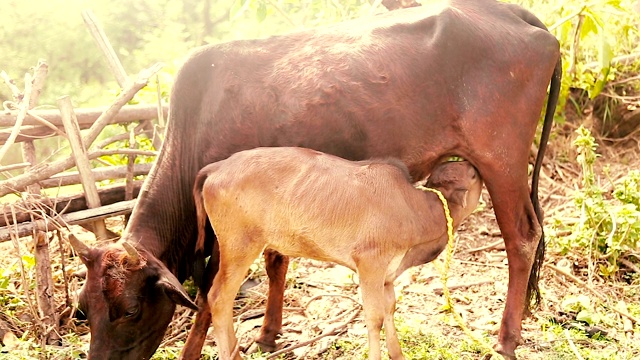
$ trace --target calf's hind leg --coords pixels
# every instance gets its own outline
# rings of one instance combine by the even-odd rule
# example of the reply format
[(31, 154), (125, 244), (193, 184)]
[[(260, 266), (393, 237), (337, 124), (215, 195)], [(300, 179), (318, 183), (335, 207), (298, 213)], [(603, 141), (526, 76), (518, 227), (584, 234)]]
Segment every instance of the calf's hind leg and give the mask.
[[(220, 262), (219, 269), (208, 295), (208, 302), (210, 306), (214, 332), (219, 352), (219, 360), (241, 360), (239, 351), (234, 351), (238, 345), (233, 325), (233, 304), (236, 295), (252, 263), (259, 255), (262, 248), (256, 245), (252, 245), (250, 240), (237, 242), (236, 244), (248, 245), (240, 249), (232, 244), (223, 243), (224, 237), (219, 235), (220, 253)], [(235, 357), (231, 356), (235, 352)]]

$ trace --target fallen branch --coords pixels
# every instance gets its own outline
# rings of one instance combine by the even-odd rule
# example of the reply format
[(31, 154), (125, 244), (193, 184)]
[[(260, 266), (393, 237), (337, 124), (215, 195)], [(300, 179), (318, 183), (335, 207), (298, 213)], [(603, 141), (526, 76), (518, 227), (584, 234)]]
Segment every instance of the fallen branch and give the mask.
[[(449, 290), (453, 290), (465, 288), (482, 285), (487, 284), (494, 282), (493, 280), (481, 280), (483, 281), (479, 281), (471, 283), (452, 285), (447, 286)], [(433, 288), (433, 290), (437, 295), (442, 295), (443, 293), (443, 287), (439, 286), (437, 286)]]
[[(593, 294), (599, 299), (603, 302), (607, 302), (607, 297), (596, 290), (592, 287), (585, 283), (575, 276), (549, 263), (545, 263), (545, 266), (556, 272), (556, 273), (565, 277), (571, 280), (579, 286), (589, 291)], [(620, 310), (615, 307), (610, 307), (610, 309), (622, 316), (627, 318), (637, 324), (640, 324), (640, 320), (637, 319), (625, 311)]]
[(458, 259), (460, 260), (456, 260), (460, 263), (478, 266), (489, 267), (493, 267), (497, 268), (506, 269), (508, 268), (508, 266), (501, 264), (484, 263), (473, 261), (462, 260)]
[(499, 240), (486, 245), (476, 248), (466, 250), (464, 253), (468, 253), (468, 254), (482, 251), (495, 248), (496, 247), (504, 243), (505, 242), (501, 239)]
[(623, 258), (618, 258), (617, 261), (621, 264), (628, 268), (636, 273), (640, 274), (640, 268), (632, 262), (630, 260)]
[(303, 347), (313, 343), (325, 337), (330, 336), (338, 335), (344, 332), (349, 324), (357, 317), (361, 310), (361, 306), (354, 308), (353, 314), (345, 321), (339, 325), (336, 326), (309, 340), (293, 345), (272, 353), (265, 359), (271, 359), (290, 352), (301, 347)]

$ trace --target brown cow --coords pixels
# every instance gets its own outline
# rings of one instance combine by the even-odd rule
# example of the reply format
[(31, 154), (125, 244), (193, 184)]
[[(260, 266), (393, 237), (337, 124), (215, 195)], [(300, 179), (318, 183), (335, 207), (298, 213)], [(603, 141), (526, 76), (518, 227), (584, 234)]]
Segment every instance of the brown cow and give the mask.
[[(142, 300), (157, 295), (146, 285), (157, 280), (160, 268), (167, 268), (180, 282), (191, 275), (196, 238), (195, 209), (191, 192), (197, 172), (206, 164), (222, 160), (239, 151), (262, 146), (302, 146), (353, 160), (392, 156), (403, 160), (414, 179), (424, 179), (438, 163), (451, 156), (461, 156), (477, 168), (492, 198), (498, 223), (504, 238), (509, 262), (509, 283), (497, 350), (510, 357), (521, 340), (521, 321), (529, 304), (538, 297), (537, 279), (544, 253), (540, 209), (537, 198), (538, 176), (550, 131), (559, 89), (561, 70), (558, 42), (535, 16), (518, 6), (487, 0), (452, 0), (448, 3), (405, 9), (342, 24), (258, 40), (237, 41), (198, 48), (180, 70), (173, 85), (169, 122), (160, 156), (145, 183), (123, 238), (147, 256), (151, 269), (142, 268), (140, 278), (128, 273), (108, 272), (98, 266), (89, 268), (89, 279), (80, 295), (91, 322), (91, 358), (96, 359), (141, 359), (150, 357), (163, 335), (174, 309), (138, 300), (138, 317), (110, 311), (120, 299), (103, 286), (111, 277), (122, 276), (123, 293)], [(288, 259), (274, 252), (265, 252), (270, 285), (265, 322), (257, 342), (272, 348), (281, 326), (281, 309)], [(211, 318), (207, 306), (202, 306), (185, 347), (185, 358), (198, 357)], [(528, 158), (550, 79), (551, 83), (540, 144), (529, 192), (528, 181)], [(208, 226), (207, 253), (217, 257), (215, 235)], [(121, 247), (92, 250), (97, 259), (101, 252), (120, 251)], [(201, 286), (207, 291), (211, 278)], [(148, 321), (146, 314), (152, 314), (155, 321)]]
[[(441, 201), (435, 193), (414, 189), (406, 166), (397, 160), (351, 162), (338, 157), (307, 149), (282, 147), (247, 150), (205, 167), (197, 174), (194, 191), (199, 233), (195, 251), (203, 255), (207, 216), (218, 240), (220, 258), (218, 271), (208, 295), (220, 359), (240, 359), (233, 321), (233, 302), (250, 266), (263, 250), (268, 248), (289, 256), (299, 256), (337, 263), (355, 270), (359, 274), (369, 343), (369, 359), (380, 360), (380, 330), (384, 326), (390, 359), (404, 359), (394, 324), (395, 296), (393, 282), (407, 268), (433, 261), (447, 245), (447, 222)], [(477, 207), (483, 184), (474, 168), (467, 162), (448, 162), (434, 169), (426, 185), (440, 191), (447, 198), (454, 228)]]

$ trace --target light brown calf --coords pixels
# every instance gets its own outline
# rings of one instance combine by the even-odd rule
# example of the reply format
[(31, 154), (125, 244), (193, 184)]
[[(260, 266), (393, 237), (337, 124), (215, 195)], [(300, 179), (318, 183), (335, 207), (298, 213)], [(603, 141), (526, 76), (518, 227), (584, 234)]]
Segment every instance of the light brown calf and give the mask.
[[(395, 298), (393, 282), (407, 268), (432, 261), (445, 248), (447, 241), (446, 222), (442, 204), (435, 194), (414, 188), (405, 166), (397, 159), (351, 162), (338, 157), (303, 148), (260, 148), (237, 153), (225, 160), (208, 165), (199, 172), (194, 190), (199, 230), (197, 249), (204, 247), (204, 232), (207, 215), (218, 238), (220, 250), (219, 269), (208, 296), (220, 359), (230, 359), (237, 345), (232, 318), (233, 300), (250, 266), (264, 249), (273, 249), (284, 255), (305, 257), (342, 264), (359, 274), (370, 350), (369, 359), (380, 359), (380, 331), (384, 324), (389, 354), (392, 359), (404, 359), (394, 326)], [(426, 186), (439, 189), (448, 200), (455, 227), (476, 208), (483, 184), (474, 167), (465, 161), (440, 164), (432, 173)]]

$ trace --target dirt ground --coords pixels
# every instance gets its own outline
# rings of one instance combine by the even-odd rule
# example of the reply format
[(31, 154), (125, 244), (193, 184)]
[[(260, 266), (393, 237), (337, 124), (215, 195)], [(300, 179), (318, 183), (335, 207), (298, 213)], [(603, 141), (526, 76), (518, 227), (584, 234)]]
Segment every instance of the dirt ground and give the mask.
[[(639, 286), (593, 278), (590, 287), (605, 297), (603, 302), (582, 284), (589, 282), (584, 273), (584, 261), (556, 253), (550, 243), (545, 263), (574, 273), (581, 282), (576, 282), (545, 265), (541, 273), (542, 304), (523, 323), (524, 344), (519, 347), (517, 353), (520, 359), (593, 359), (606, 358), (627, 359), (640, 358), (640, 329), (629, 324), (629, 320), (607, 310), (622, 300), (629, 304), (640, 304), (640, 295), (631, 290)], [(340, 266), (304, 259), (293, 259), (288, 272), (288, 285), (285, 295), (284, 328), (279, 343), (281, 348), (308, 342), (306, 346), (282, 353), (281, 359), (344, 359), (366, 357), (366, 334), (356, 276), (349, 270)], [(456, 235), (456, 251), (452, 262), (448, 281), (455, 307), (470, 330), (491, 346), (496, 340), (507, 291), (508, 274), (506, 255), (488, 195), (485, 190), (481, 208), (461, 225)], [(419, 359), (481, 359), (484, 353), (458, 326), (446, 310), (439, 270), (432, 263), (406, 271), (396, 282), (397, 305), (396, 320), (407, 357)], [(574, 156), (565, 144), (568, 139), (554, 139), (545, 163), (540, 188), (540, 199), (546, 215), (547, 233), (554, 231), (550, 225), (567, 217), (571, 210), (570, 194), (579, 182), (579, 170), (573, 161), (557, 161)], [(257, 262), (236, 302), (237, 334), (243, 347), (250, 347), (262, 321), (267, 285), (263, 265)], [(611, 319), (598, 327), (605, 335), (596, 340), (587, 336), (576, 336), (576, 331), (588, 334), (572, 316), (563, 311), (562, 302), (570, 295), (587, 295), (594, 306)], [(640, 149), (636, 141), (622, 146), (603, 147), (600, 164), (610, 164), (612, 177), (621, 177), (631, 169), (640, 169)], [(186, 337), (192, 318), (190, 311), (180, 307), (155, 359), (174, 359)], [(78, 334), (73, 343), (64, 345), (77, 347), (80, 355), (87, 350), (89, 340), (88, 329), (82, 322), (67, 320), (62, 332)], [(15, 264), (16, 252), (12, 242), (0, 243), (0, 269), (6, 269)], [(58, 301), (61, 313), (72, 312), (64, 303), (60, 263), (53, 266)], [(72, 302), (83, 280), (73, 276), (69, 282)], [(67, 275), (83, 268), (77, 259), (66, 264)], [(215, 343), (210, 333), (205, 348), (205, 354), (215, 355)], [(425, 342), (435, 352), (419, 352), (412, 349)], [(121, 230), (121, 220), (115, 219), (109, 222), (110, 229)], [(26, 323), (34, 319), (27, 314), (14, 314)], [(29, 246), (24, 242), (20, 251), (29, 252)], [(11, 358), (9, 352), (0, 353), (1, 358)], [(263, 358), (267, 356), (254, 354), (250, 358)], [(53, 243), (52, 250), (57, 252), (57, 244)], [(14, 331), (19, 338), (24, 332)]]

